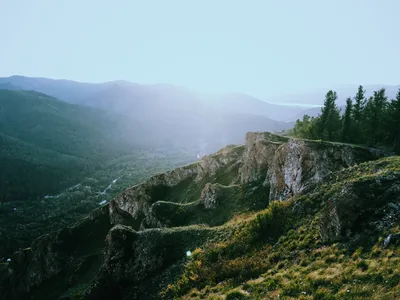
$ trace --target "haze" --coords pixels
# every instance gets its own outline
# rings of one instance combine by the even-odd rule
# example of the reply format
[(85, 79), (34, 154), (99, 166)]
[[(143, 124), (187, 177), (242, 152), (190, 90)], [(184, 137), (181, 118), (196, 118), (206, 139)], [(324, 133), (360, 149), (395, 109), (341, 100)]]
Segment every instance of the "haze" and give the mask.
[(169, 83), (208, 92), (243, 92), (262, 98), (275, 95), (329, 88), (341, 84), (398, 84), (400, 41), (399, 37), (400, 20), (397, 13), (400, 9), (400, 2), (395, 0), (377, 1), (267, 1), (263, 0), (255, 1), (210, 0), (196, 1), (173, 0), (165, 1), (99, 1), (3, 0), (0, 12), (0, 25), (2, 29), (2, 41), (0, 49), (0, 76), (19, 75), (69, 79), (90, 82), (100, 82), (121, 79), (139, 83)]

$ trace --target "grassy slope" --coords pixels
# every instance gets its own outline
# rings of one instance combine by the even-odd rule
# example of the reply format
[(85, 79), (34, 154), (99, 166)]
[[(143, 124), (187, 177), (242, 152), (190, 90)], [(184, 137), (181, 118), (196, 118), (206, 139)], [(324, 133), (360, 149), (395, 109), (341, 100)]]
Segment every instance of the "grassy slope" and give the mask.
[[(330, 178), (338, 183), (321, 186), (310, 195), (297, 197), (286, 202), (274, 202), (269, 208), (254, 215), (246, 215), (223, 226), (231, 228), (234, 237), (229, 240), (206, 245), (194, 251), (182, 274), (164, 290), (163, 294), (168, 298), (172, 297), (186, 299), (265, 299), (280, 297), (284, 299), (395, 299), (400, 297), (400, 252), (398, 246), (392, 245), (383, 250), (382, 241), (390, 233), (400, 233), (400, 228), (396, 223), (389, 228), (380, 230), (365, 228), (353, 229), (357, 233), (333, 243), (324, 243), (321, 239), (318, 228), (322, 209), (326, 200), (333, 197), (340, 197), (340, 192), (344, 186), (349, 184), (361, 193), (368, 187), (376, 186), (375, 182), (382, 181), (399, 180), (400, 168), (400, 157), (392, 157), (373, 162), (368, 162), (336, 174)], [(374, 207), (374, 200), (380, 197), (380, 191), (367, 190), (371, 197), (365, 196), (364, 210)], [(364, 217), (373, 219), (374, 213), (368, 212)]]

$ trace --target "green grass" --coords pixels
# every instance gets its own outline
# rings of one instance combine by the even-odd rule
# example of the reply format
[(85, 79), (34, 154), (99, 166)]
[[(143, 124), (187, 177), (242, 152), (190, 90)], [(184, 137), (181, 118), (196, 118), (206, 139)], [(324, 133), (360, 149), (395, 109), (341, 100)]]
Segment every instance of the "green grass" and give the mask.
[[(353, 227), (351, 237), (343, 236), (337, 243), (326, 243), (322, 241), (319, 232), (320, 220), (323, 216), (321, 208), (325, 205), (326, 198), (340, 197), (340, 191), (350, 184), (358, 195), (364, 188), (366, 193), (374, 193), (373, 197), (367, 197), (362, 210), (367, 210), (372, 207), (377, 211), (392, 199), (383, 201), (385, 190), (400, 178), (399, 169), (400, 157), (391, 157), (363, 164), (344, 171), (335, 184), (319, 186), (311, 196), (300, 196), (285, 202), (274, 202), (266, 209), (248, 218), (224, 225), (231, 230), (231, 237), (218, 243), (208, 244), (194, 251), (181, 276), (168, 286), (160, 295), (180, 299), (198, 299), (209, 298), (222, 299), (228, 295), (253, 299), (267, 299), (279, 296), (288, 299), (394, 299), (400, 298), (400, 249), (394, 244), (383, 250), (382, 242), (389, 232), (393, 233), (400, 232), (400, 227), (396, 224), (382, 231)], [(377, 213), (364, 216), (360, 221), (363, 225), (373, 221)], [(346, 210), (361, 212), (357, 206), (347, 206)], [(358, 172), (365, 170), (366, 176), (358, 176)], [(377, 180), (383, 184), (383, 188), (376, 184)], [(377, 198), (377, 202), (367, 200)], [(342, 220), (346, 223), (345, 215)]]
[(268, 206), (268, 189), (261, 187), (249, 189), (241, 185), (234, 185), (226, 186), (216, 183), (214, 185), (218, 192), (217, 201), (218, 202), (215, 208), (206, 209), (203, 204), (198, 200), (188, 203), (183, 204), (165, 201), (158, 201), (152, 205), (152, 212), (155, 218), (168, 227), (174, 227), (191, 225), (196, 224), (204, 224), (210, 226), (218, 226), (227, 222), (236, 215), (245, 213), (256, 212)]

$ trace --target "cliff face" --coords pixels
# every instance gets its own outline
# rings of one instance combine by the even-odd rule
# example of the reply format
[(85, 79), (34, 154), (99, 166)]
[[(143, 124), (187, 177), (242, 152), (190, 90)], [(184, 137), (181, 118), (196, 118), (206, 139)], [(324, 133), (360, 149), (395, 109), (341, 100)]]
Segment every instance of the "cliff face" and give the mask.
[[(334, 182), (337, 173), (344, 172), (365, 161), (375, 160), (388, 155), (382, 151), (348, 145), (286, 138), (268, 133), (247, 133), (245, 145), (224, 148), (215, 154), (204, 157), (197, 163), (153, 176), (143, 183), (126, 190), (108, 204), (95, 211), (80, 223), (60, 231), (38, 238), (29, 249), (16, 251), (10, 265), (0, 267), (0, 299), (82, 299), (102, 299), (105, 294), (118, 300), (135, 296), (149, 299), (159, 297), (158, 292), (181, 273), (187, 259), (185, 253), (210, 242), (226, 241), (233, 232), (227, 222), (237, 215), (254, 213), (268, 207), (271, 200), (286, 200), (309, 192), (327, 181)], [(362, 206), (364, 196), (362, 186), (351, 185), (342, 189), (336, 200), (330, 199), (324, 207), (319, 225), (321, 239), (325, 242), (332, 242), (355, 230), (351, 220), (356, 217), (354, 207)], [(373, 188), (379, 192), (377, 206), (382, 207), (387, 204), (389, 195), (398, 195), (397, 175), (390, 181), (386, 180), (382, 187), (390, 189), (386, 192), (377, 186)]]
[[(349, 167), (364, 161), (373, 160), (388, 155), (382, 151), (342, 144), (294, 139), (290, 139), (268, 133), (247, 133), (245, 146), (225, 148), (213, 155), (203, 157), (199, 163), (154, 176), (144, 183), (127, 190), (115, 198), (111, 204), (110, 214), (113, 219), (114, 205), (123, 211), (128, 212), (137, 223), (142, 223), (142, 228), (151, 227), (160, 227), (164, 225), (153, 218), (152, 209), (158, 206), (157, 201), (163, 201), (179, 203), (187, 203), (195, 201), (201, 197), (208, 207), (209, 203), (203, 199), (215, 199), (215, 190), (205, 183), (220, 183), (224, 185), (239, 184), (244, 186), (261, 185), (270, 191), (265, 198), (266, 205), (269, 200), (283, 200), (309, 190), (311, 186), (321, 182), (326, 175)], [(116, 219), (115, 224), (121, 223)]]
[(276, 136), (269, 133), (248, 133), (246, 139), (246, 148), (241, 169), (241, 183), (246, 184), (262, 180), (264, 185), (270, 187), (269, 199), (273, 200), (276, 199), (283, 200), (308, 190), (310, 186), (322, 181), (325, 176), (333, 172), (341, 170), (362, 162), (376, 159), (385, 156), (385, 152), (369, 148), (355, 147), (351, 145), (295, 139), (288, 139)]

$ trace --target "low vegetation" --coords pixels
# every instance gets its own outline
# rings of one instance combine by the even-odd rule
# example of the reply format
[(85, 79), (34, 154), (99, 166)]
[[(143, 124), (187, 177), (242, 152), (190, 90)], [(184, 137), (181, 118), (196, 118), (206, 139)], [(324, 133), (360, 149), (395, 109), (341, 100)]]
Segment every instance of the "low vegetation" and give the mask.
[[(268, 208), (252, 216), (242, 219), (237, 217), (234, 223), (225, 224), (233, 230), (233, 235), (226, 241), (208, 244), (195, 250), (185, 266), (183, 273), (160, 294), (166, 298), (191, 299), (273, 299), (279, 297), (286, 299), (394, 299), (400, 297), (400, 253), (398, 245), (394, 244), (384, 247), (383, 240), (390, 234), (400, 234), (399, 211), (395, 212), (393, 218), (398, 218), (382, 227), (375, 227), (376, 215), (369, 211), (375, 201), (366, 202), (362, 210), (369, 212), (367, 219), (360, 223), (371, 228), (354, 228), (335, 242), (326, 242), (321, 238), (320, 229), (321, 220), (324, 216), (321, 209), (325, 206), (327, 199), (340, 196), (340, 191), (348, 184), (373, 187), (377, 180), (384, 181), (396, 177), (399, 181), (400, 171), (400, 157), (392, 157), (374, 162), (365, 163), (331, 176), (339, 178), (338, 183), (323, 185), (309, 195), (299, 196), (285, 202), (272, 202)], [(387, 202), (379, 204), (379, 215), (386, 209)], [(379, 193), (377, 189), (375, 197), (380, 197)], [(385, 201), (397, 201), (392, 198)]]

